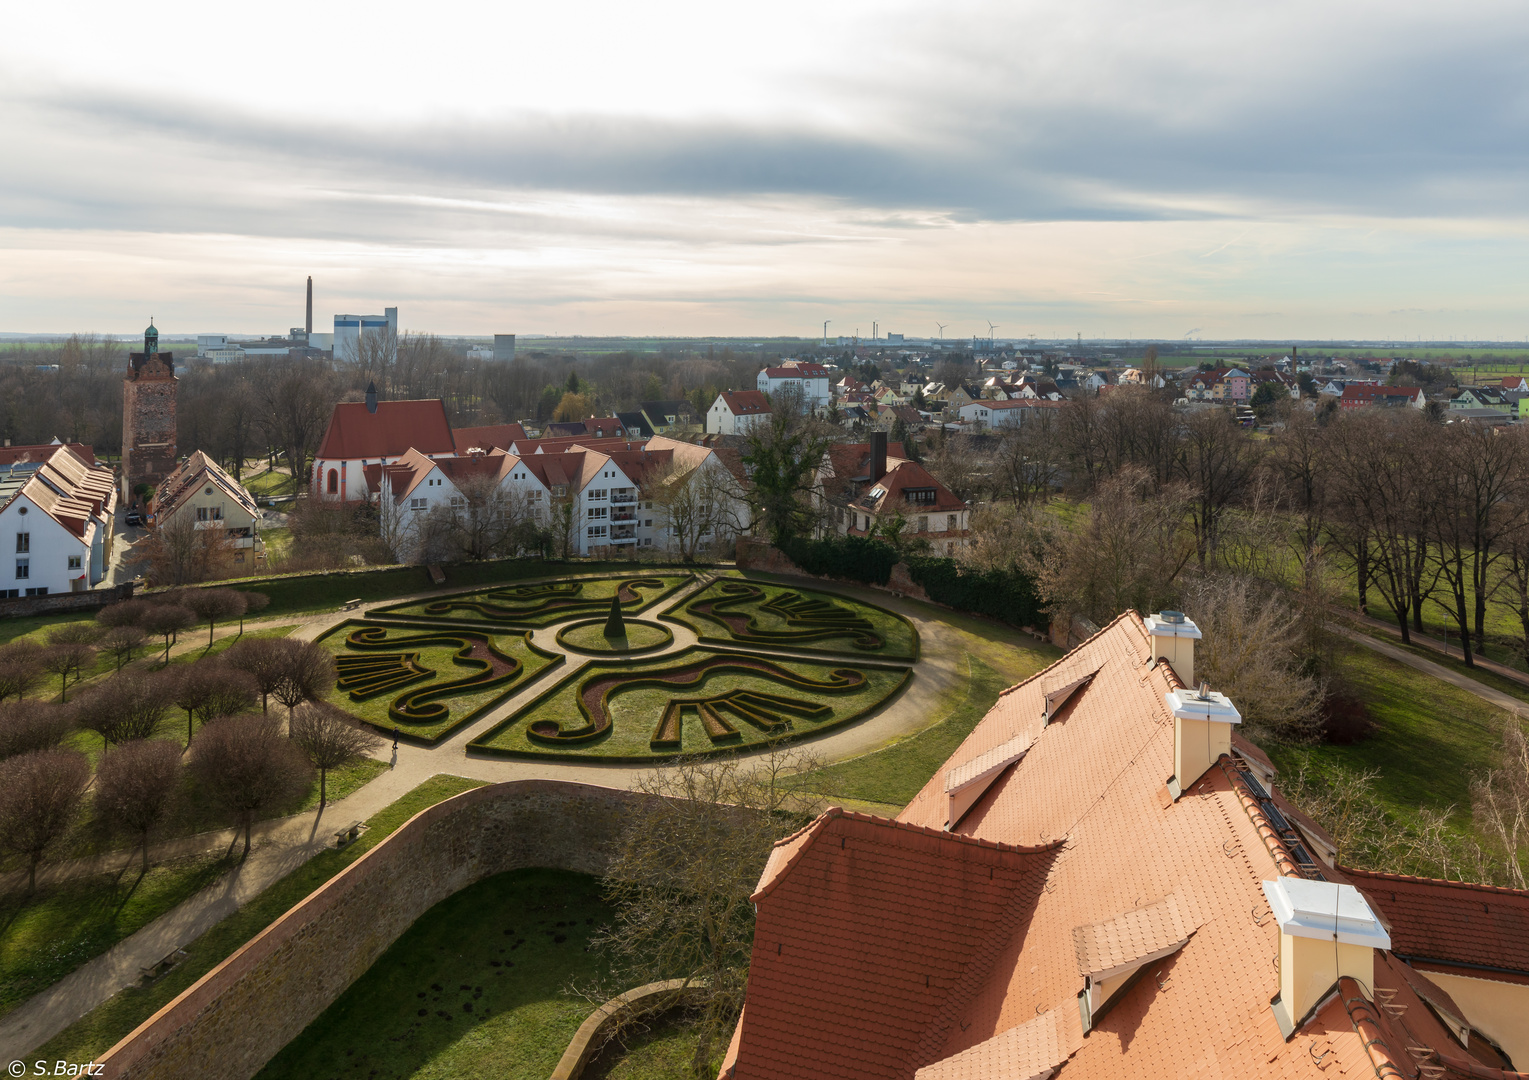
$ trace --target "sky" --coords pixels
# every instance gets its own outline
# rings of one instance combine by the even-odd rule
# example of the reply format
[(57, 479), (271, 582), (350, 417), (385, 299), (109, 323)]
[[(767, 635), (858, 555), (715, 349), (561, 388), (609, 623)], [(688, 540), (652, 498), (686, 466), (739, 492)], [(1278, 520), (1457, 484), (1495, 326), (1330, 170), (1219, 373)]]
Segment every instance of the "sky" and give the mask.
[(8, 6), (0, 28), (0, 332), (137, 332), (152, 315), (164, 333), (279, 333), (302, 322), (304, 278), (315, 277), (315, 330), (330, 329), (333, 314), (399, 307), (401, 329), (448, 334), (819, 335), (882, 333), (1107, 338), (1529, 340), (1529, 6), (1512, 2), (1126, 2), (1122, 0), (708, 3), (271, 1), (256, 5), (76, 2)]

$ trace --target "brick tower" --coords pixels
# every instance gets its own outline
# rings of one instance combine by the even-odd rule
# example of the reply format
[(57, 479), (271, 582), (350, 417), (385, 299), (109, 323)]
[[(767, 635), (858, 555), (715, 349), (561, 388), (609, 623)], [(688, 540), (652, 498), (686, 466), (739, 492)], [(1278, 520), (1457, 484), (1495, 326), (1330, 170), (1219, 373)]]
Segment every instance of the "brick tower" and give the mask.
[(129, 366), (124, 385), (123, 472), (123, 499), (131, 505), (143, 502), (135, 490), (143, 483), (155, 488), (176, 466), (176, 393), (178, 381), (174, 373), (173, 353), (159, 353), (158, 332), (152, 322), (144, 334), (143, 353), (130, 353)]

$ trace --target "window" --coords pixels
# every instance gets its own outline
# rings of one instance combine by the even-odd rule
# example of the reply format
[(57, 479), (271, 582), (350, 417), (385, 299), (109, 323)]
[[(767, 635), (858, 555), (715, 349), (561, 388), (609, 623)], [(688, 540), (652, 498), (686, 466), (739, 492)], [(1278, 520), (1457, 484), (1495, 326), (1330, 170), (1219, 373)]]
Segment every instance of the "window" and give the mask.
[(956, 531), (958, 528), (958, 516), (955, 514), (947, 515), (947, 531)]
[(16, 534), (16, 553), (21, 554), (29, 553), (30, 549), (30, 532), (21, 532)]
[(15, 564), (15, 579), (20, 580), (29, 579), (29, 559), (18, 559)]
[(608, 493), (608, 489), (592, 489), (589, 494), (589, 498), (592, 500), (602, 500), (606, 498)]
[(411, 497), (410, 502), (410, 507), (411, 511), (416, 512), (423, 510), (427, 508), (427, 499), (423, 497)]
[(459, 495), (453, 495), (450, 499), (450, 505), (455, 510), (459, 510), (465, 508), (466, 504), (465, 498)]
[(29, 588), (25, 590), (25, 596), (44, 596), (48, 595), (48, 587), (38, 587), (36, 588)]
[(529, 493), (528, 497), (531, 502), (539, 502), (542, 497), (542, 491), (539, 489), (534, 489)]
[(587, 512), (589, 519), (605, 519), (607, 515), (607, 507), (590, 507)]
[(82, 569), (82, 556), (78, 555), (71, 555), (68, 559), (68, 569), (72, 571)]
[(196, 517), (198, 522), (205, 522), (209, 520), (209, 508), (205, 507), (198, 507), (196, 510)]
[(607, 526), (601, 525), (599, 526), (592, 526), (588, 528), (587, 533), (588, 537), (592, 539), (605, 537), (607, 533)]
[(644, 527), (651, 528), (653, 524), (653, 519), (646, 519), (644, 522)]
[(330, 469), (328, 473), (327, 490), (328, 494), (337, 494), (339, 485), (339, 475), (337, 469)]

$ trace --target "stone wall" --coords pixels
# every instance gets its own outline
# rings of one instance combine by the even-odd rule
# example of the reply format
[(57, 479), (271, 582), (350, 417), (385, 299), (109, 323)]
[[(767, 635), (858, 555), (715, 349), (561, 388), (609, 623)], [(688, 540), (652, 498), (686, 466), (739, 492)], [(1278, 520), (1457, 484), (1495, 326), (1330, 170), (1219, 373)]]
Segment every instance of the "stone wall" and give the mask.
[(0, 618), (87, 611), (93, 611), (110, 604), (132, 598), (137, 582), (127, 582), (114, 587), (78, 592), (57, 593), (44, 596), (12, 598), (0, 600)]
[(132, 490), (140, 483), (147, 483), (155, 487), (176, 467), (176, 406), (177, 380), (170, 369), (155, 359), (141, 365), (131, 367), (124, 382), (123, 453), (124, 499), (137, 502)]
[(446, 897), (490, 875), (521, 868), (546, 867), (600, 875), (605, 869), (626, 808), (652, 797), (628, 791), (558, 781), (530, 780), (480, 787), (424, 810), (262, 932), (111, 1049), (101, 1060), (105, 1076), (122, 1080), (247, 1080), (324, 1011), (421, 915)]

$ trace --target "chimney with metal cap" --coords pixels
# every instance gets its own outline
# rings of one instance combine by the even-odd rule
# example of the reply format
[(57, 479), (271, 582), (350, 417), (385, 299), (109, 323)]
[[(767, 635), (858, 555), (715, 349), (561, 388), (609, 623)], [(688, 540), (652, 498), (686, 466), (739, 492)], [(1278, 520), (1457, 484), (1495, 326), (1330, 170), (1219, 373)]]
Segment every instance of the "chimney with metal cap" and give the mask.
[(1368, 990), (1374, 986), (1374, 949), (1391, 949), (1390, 936), (1361, 893), (1352, 885), (1284, 876), (1261, 884), (1280, 931), (1280, 993), (1271, 1003), (1272, 1011), (1287, 1040), (1342, 977), (1353, 978)]
[(1242, 722), (1240, 713), (1225, 695), (1209, 691), (1203, 683), (1196, 688), (1194, 654), (1195, 642), (1203, 636), (1198, 627), (1180, 611), (1165, 610), (1144, 619), (1153, 660), (1169, 662), (1185, 689), (1167, 693), (1167, 704), (1175, 719), (1174, 772), (1166, 784), (1175, 800), (1207, 771), (1224, 754), (1230, 754), (1232, 725)]

